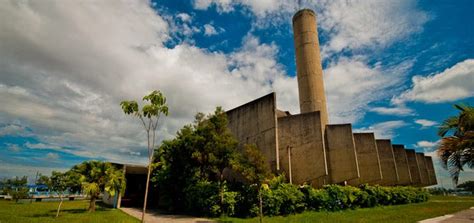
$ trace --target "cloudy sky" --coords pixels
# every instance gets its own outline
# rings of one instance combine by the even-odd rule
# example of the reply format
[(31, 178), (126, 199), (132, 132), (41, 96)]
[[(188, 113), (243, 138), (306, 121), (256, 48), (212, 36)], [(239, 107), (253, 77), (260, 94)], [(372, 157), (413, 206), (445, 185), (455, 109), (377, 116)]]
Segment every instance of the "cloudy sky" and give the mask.
[[(126, 99), (138, 100), (145, 94), (157, 88), (167, 95), (170, 108), (170, 116), (160, 120), (159, 140), (172, 138), (177, 130), (191, 121), (196, 112), (210, 112), (219, 105), (229, 109), (273, 91), (277, 92), (278, 108), (295, 113), (299, 112), (291, 23), (291, 17), (298, 8), (307, 7), (317, 11), (326, 90), (331, 123), (353, 123), (355, 131), (375, 131), (378, 138), (392, 138), (394, 142), (433, 155), (438, 139), (435, 129), (443, 119), (456, 113), (452, 107), (454, 103), (474, 104), (474, 29), (472, 25), (474, 2), (469, 0), (448, 1), (414, 0), (380, 1), (376, 0), (350, 1), (318, 0), (314, 1), (276, 0), (200, 0), (180, 1), (172, 0), (134, 1), (105, 0), (99, 1), (54, 0), (36, 1), (4, 0), (0, 6), (0, 177), (23, 175), (34, 176), (37, 171), (48, 174), (53, 170), (62, 170), (89, 158), (140, 164), (145, 162), (146, 143), (139, 121), (121, 113), (119, 102)], [(448, 174), (436, 163), (440, 183), (449, 187)], [(467, 171), (461, 175), (461, 181), (474, 177), (474, 171)]]

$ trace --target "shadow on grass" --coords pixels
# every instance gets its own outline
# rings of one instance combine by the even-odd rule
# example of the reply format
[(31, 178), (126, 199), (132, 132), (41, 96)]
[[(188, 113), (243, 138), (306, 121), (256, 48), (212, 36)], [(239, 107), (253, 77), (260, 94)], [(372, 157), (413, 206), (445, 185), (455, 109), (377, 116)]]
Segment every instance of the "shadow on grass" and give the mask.
[[(69, 208), (61, 209), (60, 212), (60, 216), (61, 214), (61, 213), (65, 213), (74, 215), (75, 214), (89, 214), (88, 207), (85, 208)], [(40, 213), (29, 215), (27, 216), (30, 217), (48, 217), (55, 218), (57, 210), (55, 208), (54, 210), (50, 210), (45, 213)], [(96, 210), (95, 212), (108, 212), (112, 210), (110, 207), (102, 203), (97, 203), (96, 206)], [(95, 213), (94, 212), (90, 212), (93, 213)]]

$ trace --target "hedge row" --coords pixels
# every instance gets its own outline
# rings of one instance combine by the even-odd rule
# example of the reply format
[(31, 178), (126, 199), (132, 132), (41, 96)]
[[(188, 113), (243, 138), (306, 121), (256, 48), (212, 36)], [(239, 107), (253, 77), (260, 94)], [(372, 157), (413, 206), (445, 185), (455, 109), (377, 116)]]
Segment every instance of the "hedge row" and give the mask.
[[(336, 211), (348, 209), (371, 207), (385, 205), (393, 205), (415, 203), (427, 201), (429, 193), (425, 189), (412, 187), (390, 187), (362, 185), (358, 187), (334, 185), (327, 185), (320, 189), (315, 189), (308, 185), (300, 186), (284, 183), (283, 178), (277, 177), (262, 189), (263, 201), (263, 214), (269, 216), (294, 214), (302, 212), (306, 210), (319, 211)], [(237, 216), (241, 217), (254, 216), (258, 215), (258, 198), (256, 188), (242, 185), (238, 188), (229, 189), (224, 192), (222, 201), (215, 183), (207, 182), (201, 182), (189, 188), (186, 193), (188, 209), (195, 214), (203, 214), (209, 216), (218, 216), (224, 214), (230, 216)]]

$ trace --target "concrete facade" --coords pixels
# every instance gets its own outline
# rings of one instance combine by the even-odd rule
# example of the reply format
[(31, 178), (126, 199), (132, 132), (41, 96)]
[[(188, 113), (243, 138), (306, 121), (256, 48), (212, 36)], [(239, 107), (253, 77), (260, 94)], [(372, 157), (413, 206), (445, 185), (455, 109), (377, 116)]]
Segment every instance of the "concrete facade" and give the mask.
[(419, 163), (418, 162), (415, 150), (411, 149), (406, 149), (406, 153), (410, 170), (411, 175), (412, 179), (412, 185), (416, 185), (418, 186), (422, 185), (421, 182), (421, 175), (419, 167), (420, 167)]
[(316, 14), (311, 10), (305, 9), (307, 10), (301, 10), (294, 15), (293, 20), (294, 44), (295, 48), (297, 75), (299, 95), (300, 111), (302, 113), (317, 111), (320, 111), (321, 115), (322, 128), (328, 123), (328, 115), (327, 111), (321, 60), (320, 53), (318, 35), (316, 21)]
[(403, 145), (394, 144), (392, 147), (394, 152), (396, 164), (397, 164), (397, 169), (399, 177), (399, 180), (398, 185), (411, 185), (412, 181), (407, 157), (406, 152)]
[(378, 182), (382, 179), (382, 173), (379, 156), (374, 134), (372, 133), (354, 133), (353, 135), (354, 139), (356, 152), (360, 175), (360, 177), (349, 181), (349, 185), (358, 185), (367, 183), (372, 184)]
[(433, 162), (432, 157), (428, 156), (425, 156), (425, 162), (428, 170), (429, 178), (430, 185), (435, 185), (437, 184), (437, 180), (436, 176)]
[(278, 118), (278, 125), (280, 164), (280, 169), (287, 174), (286, 175), (290, 182), (297, 184), (302, 184), (306, 182), (310, 184), (316, 184), (315, 180), (328, 174), (323, 136), (321, 129), (320, 114), (319, 112), (311, 112), (298, 115), (287, 116)]
[(338, 125), (326, 125), (326, 131), (325, 138), (326, 152), (328, 160), (329, 178), (330, 182), (336, 184), (355, 179), (360, 177), (358, 164), (351, 124), (340, 124)]
[(428, 172), (427, 166), (425, 162), (424, 153), (416, 153), (416, 155), (419, 166), (421, 178), (421, 186), (429, 186), (430, 184)]
[(268, 166), (276, 174), (284, 173), (290, 182), (297, 184), (308, 183), (316, 187), (331, 183), (356, 185), (364, 183), (377, 184), (388, 186), (397, 185), (413, 185), (423, 186), (436, 181), (433, 164), (423, 157), (423, 161), (411, 150), (406, 151), (403, 145), (392, 145), (390, 140), (376, 140), (373, 133), (353, 133), (351, 124), (329, 124), (323, 78), (318, 36), (316, 24), (316, 14), (311, 10), (305, 9), (297, 12), (293, 18), (293, 24), (297, 77), (300, 109), (300, 114), (293, 114), (277, 108), (275, 92), (228, 111), (229, 129), (239, 142), (239, 148), (246, 144), (255, 144), (266, 158)]
[(386, 186), (399, 184), (398, 183), (399, 179), (395, 157), (393, 150), (392, 145), (390, 140), (382, 139), (377, 139), (376, 142), (377, 148), (379, 152), (379, 159), (381, 164), (382, 174), (382, 180), (379, 181), (378, 184)]
[(229, 122), (228, 127), (239, 142), (242, 147), (245, 144), (255, 144), (261, 151), (267, 160), (267, 162), (271, 170), (275, 172), (279, 170), (278, 147), (278, 140), (276, 106), (275, 92), (267, 95), (228, 111), (227, 114)]

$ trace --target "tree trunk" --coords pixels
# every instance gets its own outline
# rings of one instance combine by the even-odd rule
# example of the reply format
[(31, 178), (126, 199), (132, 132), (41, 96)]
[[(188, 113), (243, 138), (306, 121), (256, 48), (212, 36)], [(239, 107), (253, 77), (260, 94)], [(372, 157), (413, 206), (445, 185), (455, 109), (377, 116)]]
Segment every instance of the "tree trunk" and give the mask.
[(63, 202), (63, 198), (61, 194), (59, 195), (60, 201), (57, 211), (56, 216), (56, 218), (59, 216), (60, 210), (61, 207)]
[(146, 185), (144, 200), (143, 210), (142, 215), (142, 222), (145, 222), (145, 216), (147, 204), (147, 200), (149, 187), (149, 183), (151, 172), (151, 159), (148, 166), (148, 171)]
[(259, 205), (259, 219), (260, 223), (264, 222), (263, 221), (263, 201), (261, 192), (261, 188), (258, 189)]
[(94, 195), (92, 195), (90, 201), (89, 211), (88, 209), (89, 212), (94, 212), (96, 208), (96, 196)]

